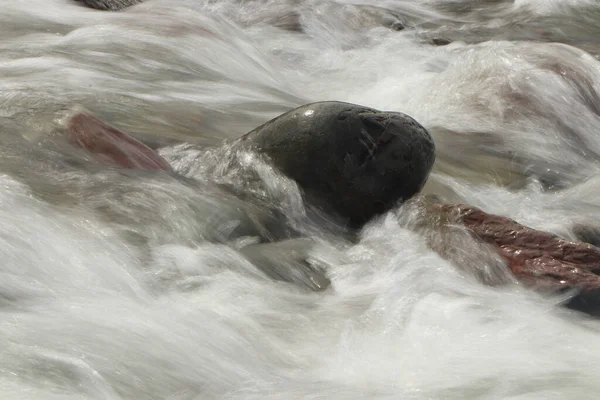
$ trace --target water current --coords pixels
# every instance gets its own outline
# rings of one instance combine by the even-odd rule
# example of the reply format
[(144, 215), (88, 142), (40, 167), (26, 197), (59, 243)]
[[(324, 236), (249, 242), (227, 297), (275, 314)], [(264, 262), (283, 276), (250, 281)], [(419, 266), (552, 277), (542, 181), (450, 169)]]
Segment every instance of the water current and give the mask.
[[(537, 294), (517, 284), (499, 286), (482, 284), (481, 274), (499, 276), (498, 266), (465, 243), (459, 260), (447, 261), (429, 249), (423, 237), (409, 229), (413, 210), (401, 207), (371, 223), (352, 241), (326, 222), (309, 219), (298, 187), (252, 154), (230, 154), (221, 144), (294, 107), (314, 101), (336, 100), (410, 114), (431, 132), (437, 144), (437, 162), (424, 190), (450, 202), (462, 202), (574, 240), (579, 226), (600, 230), (600, 4), (593, 0), (385, 0), (366, 2), (310, 0), (150, 0), (125, 11), (112, 13), (90, 10), (71, 0), (0, 0), (0, 398), (5, 399), (262, 399), (595, 399), (600, 391), (600, 322), (560, 306), (566, 298)], [(66, 141), (64, 118), (83, 108), (159, 150), (181, 176), (106, 167)], [(296, 270), (299, 258), (321, 268), (332, 284), (326, 291), (311, 291), (306, 277)], [(272, 280), (264, 268), (289, 277), (292, 283)], [(286, 235), (290, 226), (300, 237)]]

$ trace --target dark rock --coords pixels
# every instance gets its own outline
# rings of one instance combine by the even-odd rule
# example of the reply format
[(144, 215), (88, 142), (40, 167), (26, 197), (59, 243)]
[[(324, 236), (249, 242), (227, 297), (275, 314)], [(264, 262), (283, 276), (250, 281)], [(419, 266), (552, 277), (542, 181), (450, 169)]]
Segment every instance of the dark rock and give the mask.
[(75, 0), (91, 8), (100, 10), (113, 11), (117, 11), (140, 3), (145, 0)]
[(349, 226), (359, 227), (375, 216), (383, 213), (420, 191), (427, 179), (435, 159), (435, 148), (433, 140), (424, 127), (407, 115), (395, 112), (385, 112), (352, 104), (339, 102), (320, 102), (302, 106), (286, 113), (268, 122), (242, 137), (238, 143), (247, 146), (267, 156), (276, 168), (297, 182), (311, 202), (342, 217)]
[(543, 291), (562, 292), (569, 290), (577, 291), (577, 295), (570, 300), (568, 307), (594, 314), (600, 313), (600, 249), (589, 244), (568, 241), (549, 233), (532, 229), (508, 218), (487, 213), (479, 209), (463, 205), (444, 205), (436, 205), (437, 212), (443, 215), (450, 223), (461, 222), (479, 240), (491, 245), (507, 263), (515, 277), (524, 284)]
[(88, 114), (80, 113), (69, 119), (68, 128), (69, 137), (73, 144), (90, 152), (100, 161), (125, 168), (134, 169), (172, 171), (167, 161), (156, 152), (137, 140), (123, 132)]
[(453, 42), (452, 41), (448, 39), (442, 38), (433, 38), (431, 41), (432, 44), (438, 46), (444, 46), (449, 44)]

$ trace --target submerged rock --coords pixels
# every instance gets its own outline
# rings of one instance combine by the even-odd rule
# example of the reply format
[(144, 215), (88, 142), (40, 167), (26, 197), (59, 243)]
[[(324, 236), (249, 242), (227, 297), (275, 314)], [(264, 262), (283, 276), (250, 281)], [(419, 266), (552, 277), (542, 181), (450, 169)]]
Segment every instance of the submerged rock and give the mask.
[(264, 124), (239, 139), (239, 143), (267, 156), (276, 168), (299, 184), (309, 201), (325, 210), (341, 217), (352, 227), (359, 227), (374, 217), (385, 212), (419, 192), (425, 183), (435, 160), (435, 148), (433, 140), (425, 128), (412, 118), (404, 114), (396, 112), (384, 112), (352, 104), (339, 102), (320, 102), (302, 106), (286, 113)]
[(318, 245), (312, 239), (292, 239), (274, 243), (252, 244), (240, 249), (240, 253), (267, 276), (274, 280), (293, 283), (300, 287), (304, 287), (314, 291), (325, 291), (331, 283), (326, 274), (327, 263), (311, 255), (311, 251)]
[(75, 0), (78, 2), (82, 3), (90, 8), (101, 10), (112, 11), (117, 11), (140, 3), (145, 0)]
[(155, 151), (129, 135), (109, 125), (95, 117), (84, 113), (78, 113), (68, 121), (68, 132), (70, 140), (73, 144), (86, 150), (92, 154), (100, 161), (125, 168), (134, 169), (171, 171), (171, 165)]
[(361, 25), (369, 28), (379, 26), (385, 27), (395, 31), (400, 31), (406, 28), (406, 23), (401, 15), (395, 12), (382, 7), (367, 5), (344, 5), (341, 7), (355, 7), (356, 11), (356, 16)]

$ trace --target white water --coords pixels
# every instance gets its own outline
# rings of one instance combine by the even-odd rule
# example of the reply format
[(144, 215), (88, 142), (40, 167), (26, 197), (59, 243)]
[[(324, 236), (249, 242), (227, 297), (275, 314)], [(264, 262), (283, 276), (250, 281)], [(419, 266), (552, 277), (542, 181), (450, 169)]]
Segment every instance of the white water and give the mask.
[[(226, 153), (202, 149), (239, 136), (287, 109), (312, 101), (338, 100), (409, 113), (435, 135), (439, 161), (425, 191), (514, 218), (528, 225), (572, 238), (574, 225), (600, 226), (600, 141), (600, 66), (597, 40), (600, 6), (590, 0), (447, 1), (383, 0), (376, 4), (400, 13), (414, 28), (398, 32), (379, 26), (353, 10), (322, 1), (151, 0), (122, 13), (98, 13), (65, 0), (1, 1), (0, 16), (0, 393), (1, 399), (520, 399), (593, 399), (600, 392), (600, 323), (559, 306), (563, 298), (543, 297), (517, 285), (492, 287), (481, 284), (471, 271), (495, 268), (476, 257), (466, 257), (459, 266), (429, 251), (423, 239), (401, 225), (411, 218), (409, 210), (399, 210), (369, 225), (356, 245), (307, 220), (297, 187), (252, 157), (233, 159)], [(59, 120), (73, 107), (83, 107), (141, 139), (162, 147), (162, 153), (186, 179), (106, 168), (67, 144)], [(282, 268), (298, 253), (325, 267), (333, 287), (321, 293), (267, 278), (247, 257), (249, 249)], [(291, 226), (313, 239), (251, 247), (274, 226)], [(288, 31), (272, 25), (295, 19), (303, 31)], [(429, 44), (433, 37), (453, 39), (452, 45), (440, 47)], [(285, 219), (268, 217), (276, 210), (285, 212)], [(225, 182), (237, 197), (215, 185)]]

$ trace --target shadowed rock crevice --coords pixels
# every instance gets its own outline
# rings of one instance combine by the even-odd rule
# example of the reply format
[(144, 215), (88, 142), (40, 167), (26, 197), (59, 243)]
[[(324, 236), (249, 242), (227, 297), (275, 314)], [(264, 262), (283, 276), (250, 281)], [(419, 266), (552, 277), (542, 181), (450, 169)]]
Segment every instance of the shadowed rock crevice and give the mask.
[(101, 10), (110, 11), (118, 11), (132, 6), (140, 3), (145, 0), (74, 0), (81, 3), (90, 8)]

